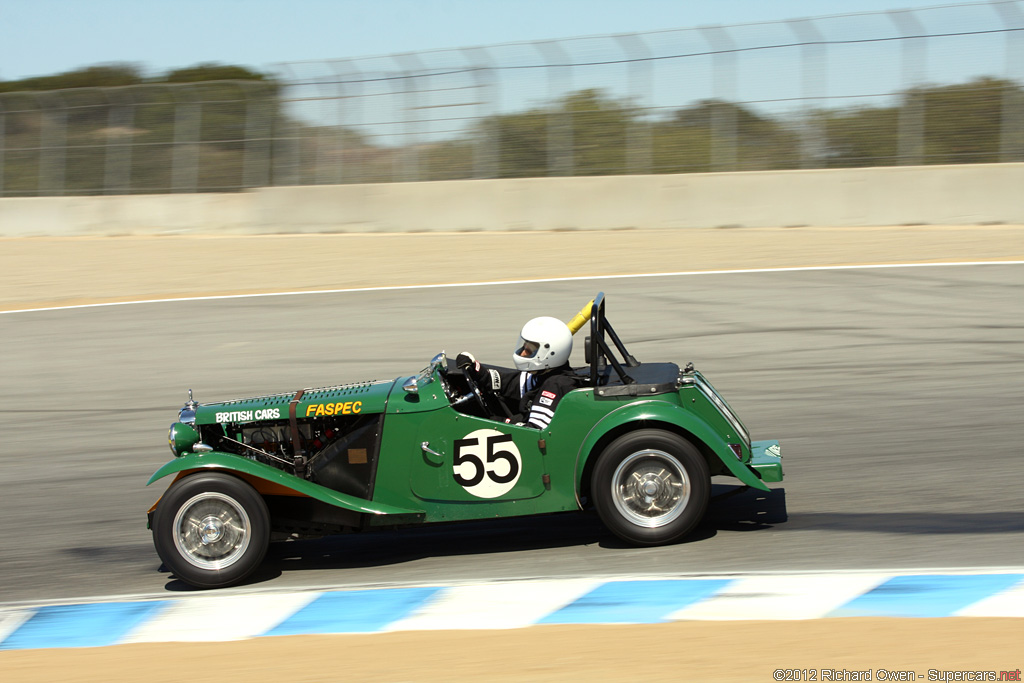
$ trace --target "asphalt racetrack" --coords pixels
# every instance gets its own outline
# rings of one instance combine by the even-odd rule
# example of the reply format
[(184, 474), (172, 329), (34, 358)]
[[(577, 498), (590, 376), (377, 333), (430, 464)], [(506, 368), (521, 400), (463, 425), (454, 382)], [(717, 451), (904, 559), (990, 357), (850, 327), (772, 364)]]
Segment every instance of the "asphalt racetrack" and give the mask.
[[(597, 290), (606, 292), (610, 322), (638, 360), (691, 361), (718, 387), (757, 438), (780, 439), (787, 479), (769, 494), (735, 491), (730, 479), (716, 478), (709, 517), (694, 536), (676, 545), (650, 549), (626, 548), (603, 529), (595, 516), (582, 513), (323, 539), (278, 545), (248, 586), (259, 589), (488, 579), (741, 571), (1024, 566), (1024, 488), (1020, 420), (1024, 396), (1024, 264), (991, 264), (685, 275), (190, 301), (14, 313), (0, 316), (3, 380), (0, 386), (0, 603), (189, 590), (160, 570), (144, 515), (166, 484), (143, 485), (169, 456), (165, 433), (191, 388), (200, 402), (414, 373), (436, 352), (470, 350), (487, 362), (505, 363), (524, 321), (538, 314), (570, 318)], [(572, 362), (583, 365), (581, 347)]]

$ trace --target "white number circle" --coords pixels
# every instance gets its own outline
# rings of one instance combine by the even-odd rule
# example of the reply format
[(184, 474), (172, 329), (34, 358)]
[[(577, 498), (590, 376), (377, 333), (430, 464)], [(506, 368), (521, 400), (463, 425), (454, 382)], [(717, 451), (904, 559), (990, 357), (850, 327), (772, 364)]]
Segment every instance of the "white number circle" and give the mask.
[(479, 429), (454, 442), (453, 474), (454, 480), (471, 495), (481, 498), (496, 498), (509, 492), (516, 484), (522, 471), (522, 457), (511, 436), (492, 429)]

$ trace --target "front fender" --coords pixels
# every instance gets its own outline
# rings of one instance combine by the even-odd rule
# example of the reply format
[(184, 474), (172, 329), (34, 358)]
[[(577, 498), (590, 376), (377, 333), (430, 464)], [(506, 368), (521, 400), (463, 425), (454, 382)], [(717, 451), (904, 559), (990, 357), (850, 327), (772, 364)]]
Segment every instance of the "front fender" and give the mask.
[(732, 475), (748, 486), (765, 491), (770, 491), (769, 487), (743, 463), (739, 461), (719, 434), (697, 415), (669, 402), (657, 400), (630, 403), (609, 413), (594, 425), (582, 444), (576, 458), (575, 477), (577, 492), (581, 491), (583, 471), (595, 446), (609, 432), (631, 422), (661, 422), (676, 426), (690, 433), (718, 457)]
[(315, 483), (297, 477), (265, 464), (226, 453), (214, 451), (202, 454), (189, 454), (166, 463), (147, 481), (147, 486), (164, 477), (189, 470), (200, 470), (204, 469), (225, 470), (237, 473), (247, 479), (251, 477), (286, 489), (294, 495), (308, 496), (328, 504), (355, 512), (373, 515), (410, 515), (423, 517), (423, 511), (405, 509), (381, 503), (377, 503), (332, 490)]

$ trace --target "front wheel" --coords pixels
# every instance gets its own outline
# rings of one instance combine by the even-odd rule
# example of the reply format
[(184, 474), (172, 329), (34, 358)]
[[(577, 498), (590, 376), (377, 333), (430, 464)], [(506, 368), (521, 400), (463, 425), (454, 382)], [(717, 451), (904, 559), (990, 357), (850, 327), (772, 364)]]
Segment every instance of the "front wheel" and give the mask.
[(153, 524), (154, 545), (161, 560), (182, 581), (201, 588), (223, 587), (243, 580), (263, 561), (269, 542), (269, 514), (262, 498), (250, 485), (234, 476), (216, 472), (189, 476), (174, 483), (159, 501)]
[(710, 476), (706, 461), (692, 444), (674, 433), (652, 428), (627, 433), (614, 441), (599, 455), (593, 474), (591, 490), (599, 516), (610, 531), (622, 539), (635, 545), (650, 546), (666, 544), (683, 537), (699, 523), (706, 511), (710, 493)]

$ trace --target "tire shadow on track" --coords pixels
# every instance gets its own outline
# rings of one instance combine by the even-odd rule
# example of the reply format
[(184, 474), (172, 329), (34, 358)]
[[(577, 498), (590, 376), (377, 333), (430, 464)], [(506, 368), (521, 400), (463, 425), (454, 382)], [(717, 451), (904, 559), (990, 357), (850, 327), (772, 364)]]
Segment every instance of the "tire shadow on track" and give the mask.
[[(608, 531), (594, 512), (589, 510), (552, 515), (456, 523), (398, 530), (331, 536), (322, 538), (272, 543), (263, 564), (242, 586), (252, 586), (270, 582), (287, 573), (327, 570), (364, 569), (404, 564), (430, 558), (490, 555), (589, 546), (610, 550), (644, 550), (623, 542)], [(735, 486), (713, 485), (708, 511), (704, 519), (693, 532), (673, 545), (691, 545), (711, 540), (720, 531), (754, 532), (769, 529), (788, 520), (783, 487), (766, 492)], [(171, 576), (164, 589), (173, 592), (190, 592), (198, 590)]]

